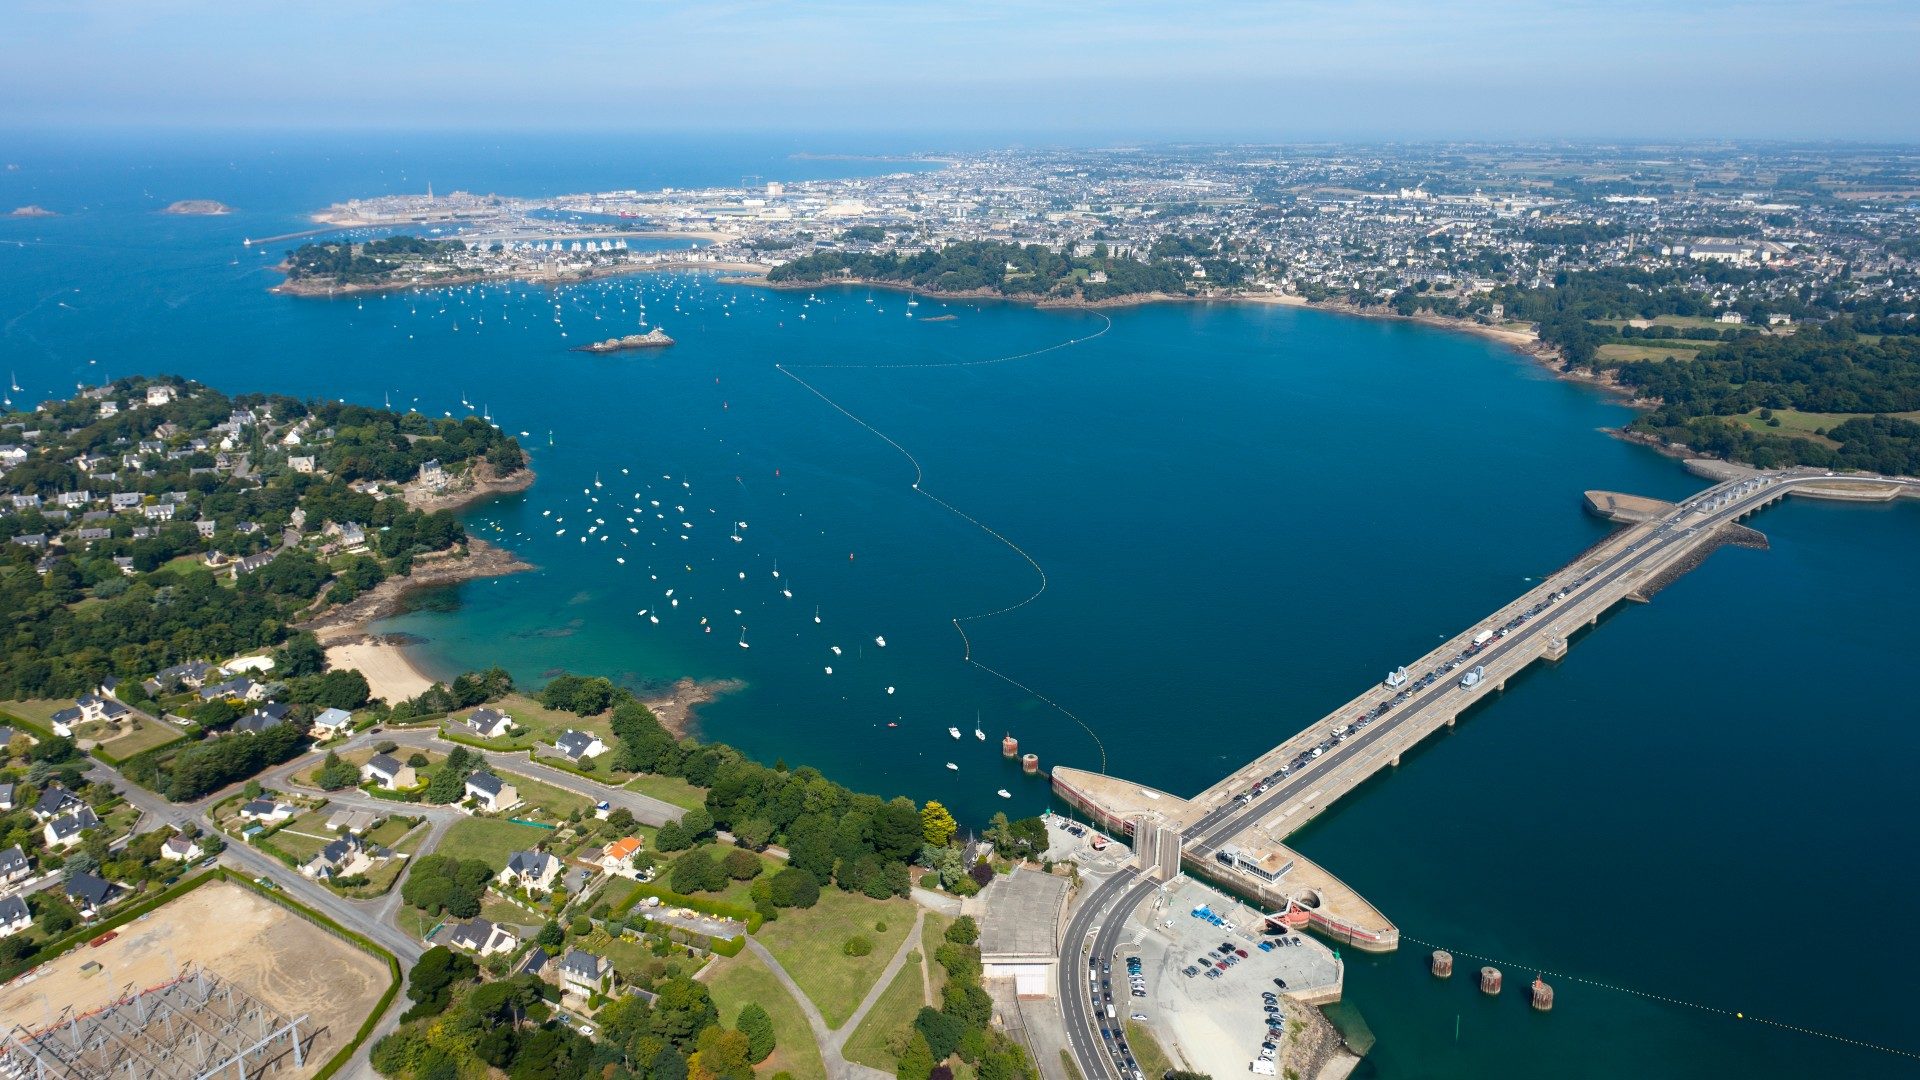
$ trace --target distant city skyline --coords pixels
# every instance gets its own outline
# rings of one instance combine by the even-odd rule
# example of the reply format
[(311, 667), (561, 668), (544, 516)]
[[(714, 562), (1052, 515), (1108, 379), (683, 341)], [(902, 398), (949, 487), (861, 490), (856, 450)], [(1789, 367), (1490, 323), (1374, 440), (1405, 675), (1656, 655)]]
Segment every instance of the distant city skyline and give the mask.
[(11, 5), (0, 47), (0, 126), (12, 128), (235, 127), (511, 130), (912, 131), (924, 136), (1014, 134), (1065, 138), (1254, 139), (1760, 138), (1906, 142), (1918, 140), (1920, 7), (1885, 0), (1554, 4), (1498, 0), (1480, 4), (1229, 0), (1197, 7), (1114, 0), (1070, 4), (872, 2), (588, 2), (559, 8), (488, 3), (257, 5), (225, 0), (34, 0)]

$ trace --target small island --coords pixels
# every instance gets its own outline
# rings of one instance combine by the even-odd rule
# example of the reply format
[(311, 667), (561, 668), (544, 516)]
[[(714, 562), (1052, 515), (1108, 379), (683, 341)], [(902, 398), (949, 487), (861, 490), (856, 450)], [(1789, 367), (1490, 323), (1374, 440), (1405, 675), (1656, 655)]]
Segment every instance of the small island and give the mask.
[(177, 200), (162, 210), (163, 213), (184, 216), (217, 216), (232, 213), (231, 208), (215, 200), (201, 199)]
[(606, 353), (630, 350), (666, 347), (676, 343), (662, 330), (656, 327), (644, 334), (634, 334), (612, 338), (575, 347), (573, 351), (595, 353)]
[(9, 216), (19, 218), (51, 217), (57, 214), (40, 206), (29, 204), (12, 210)]

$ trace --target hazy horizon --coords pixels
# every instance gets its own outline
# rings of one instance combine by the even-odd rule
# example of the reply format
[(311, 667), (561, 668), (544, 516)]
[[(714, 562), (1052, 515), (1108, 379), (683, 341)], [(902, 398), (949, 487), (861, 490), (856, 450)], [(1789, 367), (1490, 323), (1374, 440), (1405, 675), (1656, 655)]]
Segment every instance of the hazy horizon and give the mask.
[(1883, 0), (1852, 0), (1822, 5), (1726, 2), (1545, 5), (1508, 0), (1472, 5), (1383, 0), (1265, 4), (1236, 0), (1186, 10), (1128, 0), (1071, 4), (780, 3), (588, 3), (556, 14), (489, 3), (425, 3), (394, 10), (363, 0), (314, 7), (205, 0), (32, 2), (14, 5), (0, 58), (0, 128), (16, 130), (340, 130), (910, 133), (923, 142), (1017, 136), (1024, 141), (1649, 141), (1752, 140), (1904, 143), (1920, 140), (1920, 116), (1898, 103), (1920, 99), (1920, 9)]

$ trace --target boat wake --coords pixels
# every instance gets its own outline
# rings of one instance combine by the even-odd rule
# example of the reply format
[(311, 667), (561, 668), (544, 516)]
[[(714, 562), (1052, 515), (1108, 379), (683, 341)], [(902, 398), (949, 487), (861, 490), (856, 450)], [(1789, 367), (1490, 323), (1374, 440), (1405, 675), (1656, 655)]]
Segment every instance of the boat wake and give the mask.
[[(1106, 772), (1106, 755), (1104, 744), (1095, 730), (1083, 719), (1059, 703), (974, 657), (967, 624), (1011, 614), (1033, 603), (1046, 592), (1050, 583), (1044, 567), (1029, 553), (1004, 534), (926, 489), (924, 469), (915, 456), (895, 439), (851, 411), (796, 373), (796, 369), (777, 363), (774, 367), (820, 400), (897, 451), (914, 468), (911, 490), (1006, 546), (1030, 566), (1039, 580), (1036, 588), (1022, 599), (994, 610), (973, 614), (954, 616), (951, 621), (962, 640), (964, 662), (1011, 685), (1075, 722), (1093, 739), (1101, 760), (1101, 772)], [(1102, 314), (1103, 326), (1095, 332), (1031, 351), (981, 360), (923, 363), (881, 364), (824, 364), (800, 366), (799, 370), (831, 369), (844, 370), (889, 370), (976, 367), (1028, 359), (1072, 347), (1105, 336), (1112, 328), (1111, 319)]]

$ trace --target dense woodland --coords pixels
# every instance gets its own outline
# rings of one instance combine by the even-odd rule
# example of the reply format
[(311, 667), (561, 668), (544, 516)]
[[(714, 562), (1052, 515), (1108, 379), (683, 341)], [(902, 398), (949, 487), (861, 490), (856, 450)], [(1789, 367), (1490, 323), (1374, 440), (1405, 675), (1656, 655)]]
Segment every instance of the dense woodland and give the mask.
[(320, 278), (346, 283), (362, 283), (380, 280), (392, 271), (411, 264), (442, 260), (464, 249), (464, 244), (456, 240), (434, 240), (408, 234), (367, 241), (360, 244), (338, 241), (303, 244), (288, 255), (285, 268), (289, 280)]

